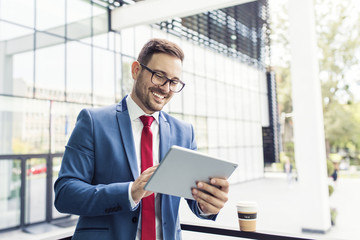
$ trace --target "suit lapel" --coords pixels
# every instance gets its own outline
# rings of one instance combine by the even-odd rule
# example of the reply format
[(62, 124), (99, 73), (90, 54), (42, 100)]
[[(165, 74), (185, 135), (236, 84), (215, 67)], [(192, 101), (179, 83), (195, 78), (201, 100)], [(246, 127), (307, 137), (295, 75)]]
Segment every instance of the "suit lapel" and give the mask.
[(159, 117), (159, 125), (160, 143), (160, 163), (165, 156), (171, 146), (170, 145), (170, 127), (168, 122), (163, 113), (160, 110)]
[(126, 103), (126, 95), (121, 102), (117, 105), (117, 112), (116, 114), (122, 140), (127, 157), (133, 177), (135, 180), (139, 175), (139, 171), (137, 163), (137, 159), (135, 150), (133, 134), (132, 135), (132, 130), (131, 123)]

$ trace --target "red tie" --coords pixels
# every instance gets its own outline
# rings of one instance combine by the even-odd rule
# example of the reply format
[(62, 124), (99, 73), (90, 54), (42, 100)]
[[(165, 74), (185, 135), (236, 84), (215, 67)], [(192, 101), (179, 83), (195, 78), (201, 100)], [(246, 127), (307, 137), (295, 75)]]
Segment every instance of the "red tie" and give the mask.
[[(142, 199), (141, 222), (141, 240), (156, 240), (155, 221), (155, 201), (154, 194), (147, 197)], [(152, 116), (141, 116), (140, 118), (144, 126), (142, 131), (141, 140), (141, 172), (145, 171), (148, 168), (153, 166), (152, 140), (152, 133), (150, 127), (154, 119)]]

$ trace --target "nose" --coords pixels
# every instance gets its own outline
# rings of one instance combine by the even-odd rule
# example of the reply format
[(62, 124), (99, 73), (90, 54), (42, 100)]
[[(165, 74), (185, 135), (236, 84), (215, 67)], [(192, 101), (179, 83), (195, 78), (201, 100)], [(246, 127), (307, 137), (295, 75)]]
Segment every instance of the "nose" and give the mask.
[(168, 81), (164, 84), (159, 86), (159, 87), (163, 93), (169, 93), (170, 91), (170, 81)]

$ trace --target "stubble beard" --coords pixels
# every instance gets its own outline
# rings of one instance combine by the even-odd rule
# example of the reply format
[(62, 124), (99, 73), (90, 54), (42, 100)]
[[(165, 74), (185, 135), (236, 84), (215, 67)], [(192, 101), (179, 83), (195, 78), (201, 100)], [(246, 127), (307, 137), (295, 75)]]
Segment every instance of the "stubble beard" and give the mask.
[(146, 110), (152, 113), (157, 111), (161, 111), (164, 106), (167, 102), (166, 102), (163, 104), (158, 104), (154, 99), (152, 92), (159, 92), (154, 90), (156, 89), (153, 89), (157, 87), (149, 88), (138, 83), (141, 77), (140, 75), (139, 77), (135, 84), (135, 93), (137, 97), (140, 101), (142, 105), (146, 108)]

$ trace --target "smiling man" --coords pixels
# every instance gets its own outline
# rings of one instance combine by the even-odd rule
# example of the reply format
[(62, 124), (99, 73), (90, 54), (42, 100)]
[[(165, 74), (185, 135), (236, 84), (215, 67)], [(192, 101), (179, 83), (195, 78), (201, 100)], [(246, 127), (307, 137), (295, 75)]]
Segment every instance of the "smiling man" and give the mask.
[[(184, 55), (180, 47), (173, 43), (163, 39), (151, 39), (142, 49), (137, 60), (132, 63), (131, 71), (134, 82), (132, 92), (119, 103), (111, 106), (94, 109), (85, 109), (80, 112), (76, 125), (66, 147), (58, 179), (55, 183), (55, 206), (60, 212), (80, 215), (73, 239), (143, 239), (163, 239), (168, 240), (181, 239), (181, 232), (178, 214), (180, 197), (154, 193), (144, 190), (145, 185), (171, 146), (176, 145), (196, 150), (194, 131), (192, 125), (176, 119), (161, 110), (170, 101), (173, 96), (184, 88), (185, 84), (181, 79), (182, 65)], [(195, 200), (187, 200), (189, 207), (199, 218), (215, 220), (218, 213), (228, 199), (229, 183), (226, 179), (213, 178), (210, 185), (200, 181), (192, 192)]]

